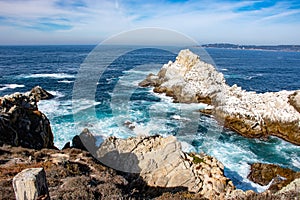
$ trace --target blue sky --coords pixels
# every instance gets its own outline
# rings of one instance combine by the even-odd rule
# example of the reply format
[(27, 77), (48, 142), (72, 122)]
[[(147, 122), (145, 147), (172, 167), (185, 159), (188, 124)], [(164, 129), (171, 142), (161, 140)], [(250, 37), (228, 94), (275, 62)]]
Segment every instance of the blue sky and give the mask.
[(201, 43), (199, 44), (224, 42), (242, 44), (300, 44), (300, 0), (280, 1), (267, 1), (251, 0), (247, 1), (229, 0), (222, 1), (218, 0), (0, 0), (0, 44), (96, 44), (109, 37), (124, 31), (145, 27), (157, 27), (171, 29), (183, 33)]

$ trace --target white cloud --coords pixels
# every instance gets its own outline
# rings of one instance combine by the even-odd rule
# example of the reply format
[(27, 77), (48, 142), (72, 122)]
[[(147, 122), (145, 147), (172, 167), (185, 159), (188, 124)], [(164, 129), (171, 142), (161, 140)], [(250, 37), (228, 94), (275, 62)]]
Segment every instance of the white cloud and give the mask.
[(5, 0), (0, 0), (1, 11), (0, 16), (0, 29), (1, 33), (0, 44), (39, 43), (97, 43), (113, 34), (139, 27), (157, 27), (173, 29), (186, 34), (196, 39), (201, 43), (211, 42), (258, 43), (300, 43), (300, 38), (295, 36), (295, 32), (300, 32), (300, 23), (295, 20), (287, 20), (299, 15), (300, 11), (296, 9), (290, 9), (290, 4), (286, 2), (279, 2), (275, 5), (264, 8), (241, 11), (238, 9), (253, 5), (257, 1), (244, 1), (240, 2), (234, 1), (229, 2), (217, 0), (211, 1), (198, 1), (192, 0), (184, 2), (173, 3), (166, 1), (145, 1), (142, 3), (137, 0), (124, 1), (118, 0), (113, 1), (109, 0), (102, 0), (98, 1), (88, 0), (75, 0), (69, 1), (53, 0), (17, 0), (13, 1)]

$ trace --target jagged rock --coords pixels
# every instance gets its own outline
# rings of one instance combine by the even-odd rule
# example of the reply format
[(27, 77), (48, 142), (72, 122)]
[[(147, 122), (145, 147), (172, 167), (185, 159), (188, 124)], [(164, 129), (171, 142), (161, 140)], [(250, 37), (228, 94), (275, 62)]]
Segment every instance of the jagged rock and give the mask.
[(266, 138), (270, 135), (276, 136), (295, 144), (300, 145), (300, 115), (299, 110), (300, 106), (300, 91), (291, 91), (269, 92), (262, 94), (258, 94), (254, 92), (248, 92), (235, 85), (231, 86), (227, 85), (223, 74), (219, 72), (211, 65), (201, 61), (199, 57), (188, 50), (181, 50), (174, 63), (170, 61), (162, 67), (158, 75), (151, 74), (139, 85), (144, 86), (155, 86), (153, 92), (164, 93), (174, 98), (174, 102), (189, 103), (205, 103), (211, 105), (208, 111), (204, 110), (203, 112), (212, 114), (219, 122), (225, 126), (234, 130), (244, 136), (253, 138), (257, 138), (261, 137)]
[(273, 192), (277, 192), (297, 178), (300, 178), (300, 172), (296, 172), (290, 169), (280, 167), (280, 166), (273, 164), (255, 163), (251, 165), (251, 170), (249, 176), (248, 174), (248, 178), (252, 181), (261, 185), (265, 186), (271, 183), (269, 188), (268, 189)]
[(44, 148), (55, 148), (53, 141), (53, 136), (48, 118), (44, 114), (38, 110), (37, 102), (41, 97), (41, 93), (37, 93), (37, 96), (35, 95), (37, 91), (45, 91), (39, 87), (34, 90), (35, 92), (30, 92), (23, 94), (17, 93), (0, 97), (0, 146), (7, 144), (15, 146), (21, 146), (29, 148), (39, 149)]
[(182, 152), (180, 143), (172, 136), (164, 138), (160, 136), (141, 137), (125, 139), (118, 139), (114, 137), (111, 137), (104, 141), (97, 152), (97, 156), (100, 161), (106, 165), (120, 171), (134, 173), (138, 173), (148, 185), (153, 187), (176, 188), (181, 188), (190, 192), (196, 192), (206, 197), (216, 197), (221, 194), (230, 193), (234, 188), (232, 182), (224, 176), (224, 166), (214, 158), (204, 154), (189, 154)]
[(44, 170), (43, 168), (29, 168), (24, 170), (18, 174), (13, 178), (13, 185), (15, 193), (16, 199), (19, 200), (32, 200), (36, 199), (41, 196), (42, 196), (46, 197), (43, 199), (48, 200), (50, 200), (45, 171)]
[(53, 95), (45, 90), (41, 87), (39, 86), (35, 86), (37, 87), (32, 88), (32, 90), (30, 91), (28, 96), (33, 96), (35, 97), (37, 101), (42, 100), (46, 100), (54, 98), (54, 95)]
[(86, 151), (88, 151), (94, 155), (96, 151), (96, 140), (92, 133), (86, 128), (80, 133), (79, 137), (78, 135), (77, 135), (73, 137), (72, 142), (72, 148), (77, 148)]

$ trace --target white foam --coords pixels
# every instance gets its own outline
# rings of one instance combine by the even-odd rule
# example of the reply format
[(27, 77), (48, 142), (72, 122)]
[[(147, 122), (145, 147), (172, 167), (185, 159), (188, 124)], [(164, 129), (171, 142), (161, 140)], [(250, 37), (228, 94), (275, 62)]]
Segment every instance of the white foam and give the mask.
[(68, 74), (62, 73), (56, 73), (50, 74), (46, 73), (44, 74), (37, 74), (23, 75), (19, 75), (20, 77), (27, 78), (45, 78), (60, 79), (71, 78), (75, 78), (75, 75)]
[(182, 119), (181, 118), (181, 116), (179, 115), (174, 115), (170, 117), (173, 119), (178, 120)]
[(25, 85), (19, 84), (5, 84), (1, 85), (2, 87), (0, 89), (0, 91), (3, 91), (7, 89), (12, 89), (25, 87)]
[(55, 99), (50, 99), (52, 100), (46, 100), (40, 101), (38, 102), (38, 106), (39, 110), (45, 114), (46, 114), (46, 115), (50, 120), (55, 112), (57, 113), (55, 114), (61, 114), (62, 109), (59, 109), (60, 103), (59, 101)]
[(292, 160), (292, 165), (297, 168), (300, 169), (300, 158), (294, 158), (290, 159)]
[(226, 68), (221, 68), (220, 71), (228, 71), (228, 69)]
[(66, 96), (64, 94), (58, 91), (47, 91), (54, 96), (56, 98), (60, 98)]
[(66, 80), (57, 81), (60, 83), (67, 83), (65, 84), (73, 83), (75, 81)]
[(84, 101), (84, 99), (80, 99), (80, 100), (73, 101), (71, 104), (73, 105), (72, 110), (73, 110), (73, 114), (79, 113), (79, 112), (95, 106), (101, 104), (101, 102), (98, 102), (90, 100), (85, 99)]

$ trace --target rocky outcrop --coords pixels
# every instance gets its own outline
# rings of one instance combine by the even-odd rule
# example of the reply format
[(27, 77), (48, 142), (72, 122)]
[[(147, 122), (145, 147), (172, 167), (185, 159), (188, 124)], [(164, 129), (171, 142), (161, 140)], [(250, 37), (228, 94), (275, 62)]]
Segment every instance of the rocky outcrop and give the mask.
[(274, 193), (280, 190), (284, 187), (286, 186), (294, 180), (298, 178), (300, 178), (300, 172), (296, 172), (290, 169), (280, 167), (280, 166), (272, 164), (256, 163), (255, 163), (251, 165), (251, 171), (248, 177), (250, 180), (263, 186), (270, 185), (268, 189)]
[(148, 186), (154, 187), (171, 188), (182, 188), (183, 191), (186, 190), (200, 194), (205, 197), (210, 198), (224, 197), (235, 189), (230, 180), (224, 176), (224, 166), (214, 158), (204, 154), (189, 154), (182, 152), (180, 143), (172, 136), (164, 138), (160, 136), (151, 136), (149, 137), (140, 137), (125, 139), (118, 139), (114, 137), (109, 138), (102, 144), (97, 152), (98, 159), (106, 165), (120, 171), (133, 173), (137, 173), (146, 182)]
[(26, 94), (17, 93), (0, 97), (0, 146), (6, 144), (15, 146), (19, 146), (36, 149), (49, 148), (55, 148), (53, 141), (53, 136), (48, 118), (44, 114), (38, 110), (37, 102), (42, 99), (49, 98), (52, 96), (40, 87), (36, 87)]
[(32, 89), (28, 94), (27, 92), (28, 96), (31, 96), (35, 98), (37, 102), (40, 100), (45, 100), (54, 98), (54, 96), (50, 93), (45, 90), (39, 86), (37, 86), (33, 88)]
[(227, 127), (232, 129), (244, 136), (257, 138), (272, 135), (279, 137), (295, 144), (300, 145), (300, 124), (299, 101), (299, 92), (290, 91), (270, 92), (262, 94), (258, 94), (254, 92), (248, 92), (235, 85), (231, 86), (227, 85), (223, 74), (219, 72), (211, 65), (201, 61), (199, 57), (188, 50), (182, 50), (178, 55), (175, 62), (170, 62), (165, 64), (157, 75), (150, 74), (145, 80), (140, 83), (140, 86), (154, 86), (154, 92), (163, 93), (174, 98), (174, 102), (191, 103), (195, 103), (199, 102), (211, 105), (208, 111), (203, 110), (204, 113), (209, 113), (215, 116), (218, 121)]
[[(297, 199), (300, 195), (299, 191), (300, 183), (298, 178), (274, 194), (270, 190), (263, 193), (256, 193), (252, 191), (231, 190), (227, 190), (226, 196), (209, 196), (213, 193), (204, 194), (202, 189), (198, 193), (188, 192), (188, 187), (155, 187), (149, 186), (139, 174), (126, 173), (114, 170), (104, 165), (97, 160), (93, 158), (89, 152), (74, 148), (70, 148), (63, 150), (47, 149), (37, 150), (3, 145), (0, 149), (0, 195), (1, 199), (15, 199), (12, 181), (17, 174), (25, 169), (32, 168), (43, 168), (46, 173), (46, 178), (48, 183), (49, 195), (51, 199), (116, 199), (155, 199), (159, 200), (168, 199), (248, 199), (256, 200), (281, 199)], [(211, 180), (202, 184), (203, 189), (205, 184), (211, 191), (215, 192), (216, 187), (222, 190), (221, 184), (219, 186), (215, 183), (223, 183), (216, 181), (211, 177), (216, 178), (223, 165), (207, 155), (185, 154), (187, 158), (184, 162), (189, 163), (191, 171), (190, 177), (195, 177), (205, 173), (204, 179)], [(136, 143), (137, 149), (132, 152), (138, 152), (138, 149), (148, 152), (159, 148), (159, 143), (154, 142), (152, 146), (149, 142), (154, 141), (150, 139), (140, 144)], [(174, 158), (173, 163), (177, 163), (171, 150), (167, 155), (172, 155), (169, 159), (167, 156), (166, 160)], [(177, 181), (182, 180), (183, 175), (172, 177)], [(180, 174), (181, 171), (171, 171), (170, 174)], [(226, 189), (231, 188), (231, 184), (228, 181)], [(168, 168), (177, 167), (170, 164), (165, 167)], [(151, 170), (153, 164), (149, 163), (148, 169)], [(167, 179), (171, 176), (166, 177), (168, 178), (160, 177), (161, 180)], [(221, 181), (224, 176), (221, 174), (219, 178)], [(127, 141), (139, 141), (139, 140), (130, 139)], [(167, 145), (167, 141), (161, 141)], [(181, 173), (186, 174), (185, 169)], [(195, 176), (195, 170), (199, 171)], [(130, 158), (127, 164), (130, 165)], [(173, 149), (169, 147), (165, 150)], [(147, 156), (151, 154), (143, 154)], [(212, 165), (212, 168), (207, 167)], [(155, 177), (150, 179), (154, 180)], [(171, 140), (172, 138), (166, 139)]]

